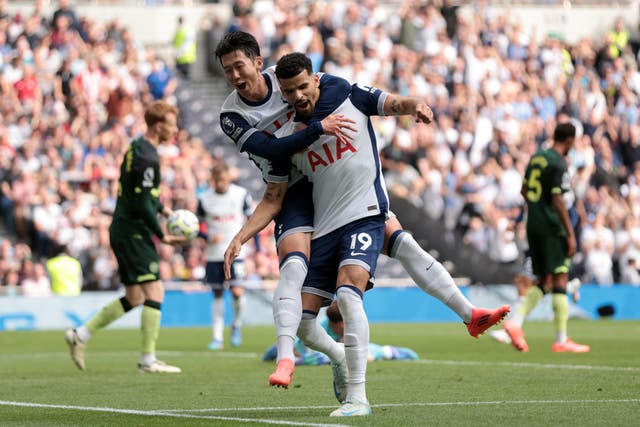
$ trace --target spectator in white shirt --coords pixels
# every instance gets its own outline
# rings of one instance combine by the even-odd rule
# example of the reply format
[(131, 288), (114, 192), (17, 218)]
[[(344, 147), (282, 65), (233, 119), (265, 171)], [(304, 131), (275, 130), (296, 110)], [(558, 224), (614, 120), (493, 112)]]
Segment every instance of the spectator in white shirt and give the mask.
[(606, 220), (605, 213), (601, 211), (596, 214), (592, 224), (586, 226), (582, 231), (582, 251), (585, 257), (585, 281), (591, 281), (603, 285), (611, 285), (613, 282), (613, 276), (612, 272), (614, 248), (614, 235), (612, 230), (606, 226)]

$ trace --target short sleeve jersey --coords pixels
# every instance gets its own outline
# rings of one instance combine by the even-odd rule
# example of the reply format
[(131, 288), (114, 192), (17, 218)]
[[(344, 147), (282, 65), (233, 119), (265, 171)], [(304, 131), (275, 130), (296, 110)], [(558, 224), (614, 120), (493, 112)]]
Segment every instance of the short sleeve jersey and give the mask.
[[(347, 140), (329, 135), (323, 135), (305, 150), (292, 156), (292, 164), (313, 182), (314, 224), (315, 231), (313, 237), (318, 238), (359, 219), (380, 214), (387, 214), (389, 204), (381, 168), (376, 139), (370, 119), (371, 115), (384, 115), (383, 105), (388, 95), (376, 88), (352, 85), (347, 84), (324, 84), (310, 121), (320, 120), (331, 114), (341, 114), (354, 120), (357, 131), (353, 134), (353, 139)], [(294, 131), (296, 126), (295, 120), (291, 120), (281, 132), (285, 135)], [(328, 79), (341, 79), (324, 73), (321, 77), (321, 86)]]
[(199, 214), (206, 224), (208, 236), (219, 235), (223, 235), (222, 240), (214, 244), (208, 243), (205, 254), (207, 261), (224, 261), (224, 252), (234, 236), (241, 228), (245, 221), (245, 217), (251, 216), (251, 198), (246, 189), (234, 184), (230, 184), (227, 192), (221, 194), (216, 192), (212, 187), (200, 195), (198, 199), (199, 203), (198, 210)]
[(526, 200), (528, 210), (527, 215), (527, 232), (531, 234), (541, 234), (561, 236), (566, 236), (566, 231), (553, 206), (553, 195), (567, 193), (570, 189), (568, 168), (565, 159), (554, 149), (540, 150), (531, 158), (527, 167), (524, 181), (527, 187)]

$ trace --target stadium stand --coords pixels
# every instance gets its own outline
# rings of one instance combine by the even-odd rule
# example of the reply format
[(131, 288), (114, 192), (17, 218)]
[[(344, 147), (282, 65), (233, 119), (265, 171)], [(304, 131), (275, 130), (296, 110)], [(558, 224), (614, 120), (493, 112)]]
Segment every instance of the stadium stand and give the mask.
[[(445, 234), (499, 266), (512, 268), (522, 256), (523, 224), (515, 221), (521, 203), (517, 194), (524, 166), (534, 150), (546, 143), (556, 120), (574, 120), (583, 131), (571, 156), (575, 199), (569, 200), (582, 245), (574, 275), (605, 285), (623, 278), (632, 283), (640, 251), (639, 205), (640, 195), (640, 129), (638, 109), (640, 82), (635, 34), (622, 20), (609, 23), (610, 30), (569, 43), (561, 34), (528, 34), (518, 21), (492, 7), (493, 2), (478, 2), (463, 9), (450, 2), (331, 2), (331, 8), (315, 2), (236, 1), (230, 6), (233, 17), (229, 23), (212, 21), (205, 39), (210, 47), (224, 31), (237, 28), (252, 32), (261, 41), (268, 65), (290, 50), (306, 51), (320, 70), (387, 90), (426, 98), (438, 117), (434, 126), (416, 126), (404, 119), (376, 119), (375, 128), (383, 145), (382, 153), (389, 191), (441, 225), (427, 232)], [(0, 89), (2, 93), (0, 135), (0, 276), (3, 290), (37, 278), (30, 263), (42, 264), (59, 243), (66, 243), (85, 269), (85, 289), (111, 289), (119, 287), (106, 231), (114, 201), (119, 158), (131, 137), (141, 131), (140, 107), (155, 96), (147, 79), (153, 71), (174, 73), (164, 47), (144, 47), (118, 19), (102, 22), (74, 13), (46, 14), (40, 1), (27, 13), (8, 12), (7, 3), (0, 0)], [(176, 142), (162, 148), (166, 198), (176, 207), (193, 207), (193, 195), (206, 181), (208, 168), (220, 158), (231, 164), (240, 183), (260, 197), (263, 186), (253, 167), (221, 136), (216, 108), (229, 90), (207, 57), (212, 73), (199, 80), (179, 81), (167, 95), (181, 107), (181, 132)], [(183, 251), (163, 248), (161, 267), (166, 280), (198, 279), (202, 249), (195, 245)], [(272, 252), (258, 244), (253, 269), (255, 278), (276, 278)], [(404, 277), (400, 267), (382, 258), (381, 276)], [(613, 243), (602, 248), (603, 235), (612, 236)], [(601, 260), (606, 255), (611, 265), (603, 267)], [(269, 231), (260, 239), (269, 243)]]

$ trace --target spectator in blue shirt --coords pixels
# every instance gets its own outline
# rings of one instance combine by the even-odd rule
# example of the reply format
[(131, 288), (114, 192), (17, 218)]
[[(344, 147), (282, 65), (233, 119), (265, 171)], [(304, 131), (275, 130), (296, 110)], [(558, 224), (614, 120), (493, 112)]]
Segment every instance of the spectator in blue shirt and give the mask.
[(146, 79), (150, 92), (155, 100), (164, 99), (175, 91), (176, 85), (176, 80), (170, 70), (162, 60), (155, 60), (153, 63), (153, 70)]

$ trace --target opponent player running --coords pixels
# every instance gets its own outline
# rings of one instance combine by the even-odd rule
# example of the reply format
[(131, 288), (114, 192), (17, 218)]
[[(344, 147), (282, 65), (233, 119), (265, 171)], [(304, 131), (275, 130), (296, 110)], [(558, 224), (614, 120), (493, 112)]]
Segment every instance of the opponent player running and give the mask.
[(519, 351), (526, 353), (529, 349), (522, 330), (524, 320), (540, 301), (546, 293), (551, 292), (556, 336), (551, 351), (581, 353), (590, 352), (590, 346), (576, 343), (567, 336), (568, 310), (567, 289), (568, 275), (571, 263), (571, 257), (576, 253), (576, 240), (563, 195), (570, 190), (567, 166), (564, 158), (574, 144), (576, 129), (572, 123), (560, 123), (555, 128), (553, 138), (553, 147), (539, 151), (531, 158), (527, 167), (521, 192), (527, 203), (527, 236), (534, 274), (539, 278), (537, 285), (530, 288), (523, 302), (510, 320), (505, 322), (504, 328), (511, 340), (512, 345)]
[[(281, 265), (281, 276), (274, 300), (274, 318), (276, 325), (276, 342), (278, 349), (278, 361), (276, 371), (270, 378), (270, 384), (286, 386), (290, 383), (294, 367), (293, 345), (297, 326), (300, 322), (300, 291), (306, 272), (310, 234), (313, 229), (311, 206), (300, 211), (300, 205), (310, 194), (310, 188), (304, 183), (298, 184), (299, 177), (294, 176), (285, 197), (286, 184), (278, 184), (267, 172), (272, 165), (271, 160), (295, 153), (315, 140), (319, 134), (317, 122), (310, 122), (308, 128), (279, 140), (265, 136), (259, 129), (272, 133), (292, 115), (292, 108), (282, 101), (280, 91), (271, 68), (260, 74), (262, 64), (259, 47), (254, 37), (241, 31), (227, 34), (215, 51), (224, 68), (226, 78), (236, 89), (226, 100), (221, 113), (221, 127), (261, 168), (268, 183), (266, 192), (258, 208), (266, 208), (275, 219)], [(473, 307), (456, 286), (452, 278), (443, 266), (420, 247), (410, 234), (405, 232), (397, 219), (393, 217), (386, 222), (384, 252), (398, 260), (421, 289), (440, 300), (460, 316), (472, 336), (477, 337), (504, 317), (508, 311), (506, 307), (490, 310)], [(343, 130), (352, 130), (347, 119), (339, 117), (333, 122), (328, 121), (335, 117), (331, 115), (320, 121), (325, 133), (345, 138)], [(287, 226), (286, 218), (293, 223)]]

